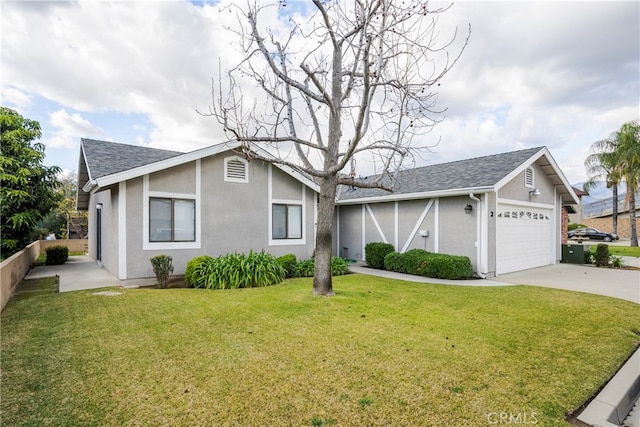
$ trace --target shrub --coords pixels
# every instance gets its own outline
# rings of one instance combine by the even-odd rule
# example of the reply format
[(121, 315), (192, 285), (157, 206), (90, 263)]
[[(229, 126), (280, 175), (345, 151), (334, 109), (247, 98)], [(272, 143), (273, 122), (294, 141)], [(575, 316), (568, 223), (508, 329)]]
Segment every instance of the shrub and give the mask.
[(384, 259), (387, 254), (394, 252), (394, 248), (392, 244), (377, 242), (368, 243), (365, 247), (365, 260), (367, 265), (372, 268), (381, 269), (385, 269), (384, 263)]
[(608, 245), (604, 244), (598, 244), (596, 248), (595, 265), (598, 267), (608, 266), (610, 256), (609, 249)]
[[(298, 262), (295, 268), (294, 277), (313, 277), (315, 269), (315, 261), (312, 257), (312, 259), (304, 260)], [(347, 261), (342, 258), (333, 256), (331, 259), (331, 270), (332, 276), (335, 276), (349, 274), (349, 270)]]
[(46, 248), (45, 253), (46, 251), (46, 256), (45, 265), (59, 265), (63, 264), (67, 261), (69, 254), (68, 247), (61, 245), (56, 245), (58, 246), (53, 246)]
[(165, 255), (158, 255), (151, 258), (150, 259), (153, 269), (155, 275), (157, 279), (158, 285), (161, 289), (166, 288), (168, 279), (171, 274), (174, 270), (172, 263), (172, 257)]
[(465, 256), (458, 256), (443, 254), (429, 254), (423, 264), (418, 267), (418, 273), (424, 276), (452, 280), (466, 279), (473, 275), (473, 269), (469, 258)]
[(207, 263), (212, 261), (214, 259), (208, 255), (204, 255), (193, 258), (187, 264), (185, 271), (184, 278), (185, 282), (192, 287), (202, 287), (198, 285), (198, 281), (203, 279), (203, 275), (199, 274), (196, 274), (196, 271), (201, 271), (201, 267), (203, 263)]
[(295, 267), (294, 272), (294, 277), (313, 277), (314, 273), (314, 258), (311, 259), (298, 261)]
[(609, 262), (612, 267), (616, 268), (620, 268), (624, 267), (624, 263), (622, 259), (622, 257), (613, 255), (611, 255), (610, 260)]
[(247, 255), (235, 253), (225, 255), (209, 260), (205, 260), (194, 268), (193, 276), (194, 286), (212, 289), (231, 289), (270, 286), (281, 282), (286, 277), (286, 272), (283, 266), (278, 262), (274, 256), (264, 251), (257, 253), (251, 252)]
[(430, 253), (421, 249), (414, 249), (402, 254), (393, 251), (385, 257), (385, 269), (397, 272), (453, 280), (467, 278), (473, 276), (473, 271), (469, 257)]
[(277, 258), (277, 261), (282, 265), (286, 272), (286, 277), (289, 278), (294, 277), (297, 260), (295, 254), (287, 254)]
[(342, 258), (333, 256), (331, 259), (331, 271), (333, 276), (345, 275), (349, 273), (349, 269), (348, 264), (346, 260)]

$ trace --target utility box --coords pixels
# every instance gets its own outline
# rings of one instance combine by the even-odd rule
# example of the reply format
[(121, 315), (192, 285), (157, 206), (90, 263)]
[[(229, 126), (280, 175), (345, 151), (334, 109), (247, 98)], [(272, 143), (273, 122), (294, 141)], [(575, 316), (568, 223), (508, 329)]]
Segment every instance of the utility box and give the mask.
[[(561, 263), (584, 264), (585, 255), (585, 247), (581, 244), (562, 244), (562, 254)], [(586, 245), (586, 250), (589, 251), (590, 247)]]

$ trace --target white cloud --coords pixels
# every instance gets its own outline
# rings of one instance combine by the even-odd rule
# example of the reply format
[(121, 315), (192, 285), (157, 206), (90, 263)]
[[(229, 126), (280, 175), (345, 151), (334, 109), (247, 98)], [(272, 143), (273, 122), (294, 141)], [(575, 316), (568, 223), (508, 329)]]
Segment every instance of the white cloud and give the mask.
[(43, 142), (48, 146), (54, 148), (75, 148), (77, 140), (83, 137), (90, 137), (99, 138), (104, 136), (105, 132), (101, 129), (95, 126), (78, 114), (69, 114), (64, 110), (60, 110), (49, 114), (49, 122), (53, 129), (52, 134), (49, 138), (46, 134)]
[[(425, 146), (442, 141), (423, 162), (433, 163), (546, 144), (572, 183), (585, 179), (582, 162), (590, 144), (617, 129), (624, 122), (640, 118), (638, 70), (640, 66), (640, 5), (636, 2), (489, 2), (461, 1), (441, 16), (439, 24), (445, 37), (456, 24), (459, 28), (459, 43), (468, 22), (472, 25), (471, 41), (459, 63), (441, 82), (438, 107), (447, 107), (446, 120), (423, 139)], [(32, 108), (30, 94), (34, 94), (61, 106), (50, 118), (56, 130), (48, 143), (60, 147), (72, 147), (73, 138), (117, 134), (116, 130), (91, 124), (80, 114), (136, 113), (149, 121), (129, 129), (130, 140), (119, 141), (187, 151), (222, 141), (225, 137), (216, 119), (197, 115), (196, 110), (207, 111), (211, 100), (211, 78), (217, 74), (219, 59), (224, 67), (238, 62), (239, 56), (232, 33), (222, 30), (222, 25), (234, 25), (235, 15), (215, 5), (197, 6), (182, 2), (3, 2), (1, 18), (3, 99), (23, 108)], [(273, 10), (264, 22), (272, 22), (275, 31), (283, 31)], [(247, 86), (244, 93), (251, 98), (256, 88)], [(297, 6), (296, 13), (304, 13), (304, 8)], [(77, 151), (68, 156), (76, 159)]]
[(0, 97), (4, 106), (16, 109), (18, 111), (22, 111), (28, 107), (32, 104), (32, 97), (26, 93), (16, 88), (8, 86), (2, 86), (1, 91)]

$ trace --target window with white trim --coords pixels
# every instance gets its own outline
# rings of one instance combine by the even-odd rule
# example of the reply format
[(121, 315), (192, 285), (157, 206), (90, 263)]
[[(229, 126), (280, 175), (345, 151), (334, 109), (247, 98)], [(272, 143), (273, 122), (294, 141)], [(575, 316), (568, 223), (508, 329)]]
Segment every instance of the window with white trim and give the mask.
[(533, 167), (529, 166), (531, 167), (526, 168), (524, 173), (524, 177), (525, 181), (524, 183), (525, 187), (530, 188), (534, 188), (534, 171)]
[(195, 200), (189, 199), (182, 199), (151, 197), (149, 199), (149, 242), (195, 242)]
[(247, 160), (237, 156), (233, 156), (224, 159), (224, 180), (228, 182), (234, 182), (247, 183), (249, 182), (248, 175), (248, 164)]
[(302, 239), (302, 205), (280, 204), (272, 204), (272, 239)]

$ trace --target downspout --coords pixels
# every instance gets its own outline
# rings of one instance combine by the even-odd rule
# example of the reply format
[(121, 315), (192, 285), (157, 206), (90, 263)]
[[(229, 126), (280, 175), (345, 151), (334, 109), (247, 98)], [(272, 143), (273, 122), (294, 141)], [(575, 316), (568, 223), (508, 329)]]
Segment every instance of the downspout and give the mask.
[(480, 278), (485, 279), (486, 275), (480, 272), (481, 268), (482, 260), (481, 254), (482, 248), (481, 223), (482, 215), (480, 210), (481, 200), (472, 193), (469, 193), (469, 198), (476, 201), (476, 209), (478, 213), (477, 226), (477, 233), (476, 231), (477, 239), (476, 243), (477, 247), (476, 261), (478, 267), (476, 273)]

